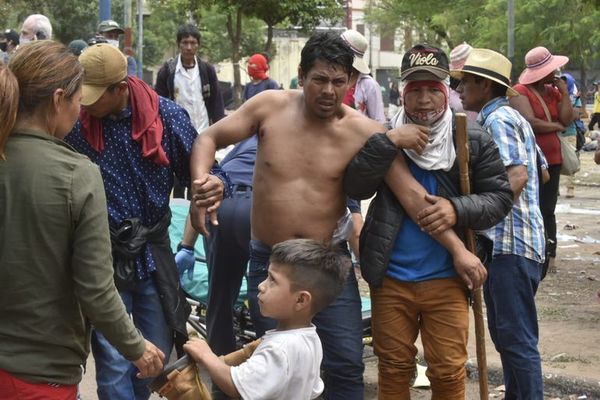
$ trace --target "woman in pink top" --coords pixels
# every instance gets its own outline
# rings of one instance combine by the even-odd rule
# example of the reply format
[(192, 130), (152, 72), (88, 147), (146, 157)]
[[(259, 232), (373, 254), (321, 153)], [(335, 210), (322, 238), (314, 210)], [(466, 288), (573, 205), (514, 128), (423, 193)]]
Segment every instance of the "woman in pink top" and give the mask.
[(519, 83), (513, 88), (522, 95), (510, 99), (511, 105), (520, 112), (531, 125), (535, 135), (537, 143), (541, 149), (549, 165), (548, 170), (551, 179), (545, 183), (540, 183), (540, 208), (544, 221), (544, 225), (547, 237), (547, 244), (546, 254), (548, 258), (547, 263), (549, 272), (556, 272), (555, 266), (556, 248), (556, 226), (555, 209), (558, 195), (560, 172), (562, 161), (560, 143), (558, 136), (574, 119), (574, 113), (569, 96), (566, 83), (560, 79), (557, 70), (569, 61), (567, 56), (553, 55), (544, 47), (536, 47), (528, 52), (525, 57), (526, 68), (519, 77)]

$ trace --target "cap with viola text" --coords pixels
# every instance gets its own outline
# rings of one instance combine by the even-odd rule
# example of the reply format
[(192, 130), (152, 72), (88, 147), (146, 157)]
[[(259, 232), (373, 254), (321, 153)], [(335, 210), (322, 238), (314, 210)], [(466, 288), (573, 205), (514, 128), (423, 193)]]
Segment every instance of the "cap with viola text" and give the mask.
[(411, 80), (410, 75), (411, 75), (417, 72), (429, 72), (442, 81), (449, 76), (449, 64), (447, 56), (441, 49), (431, 46), (423, 44), (419, 44), (414, 46), (405, 53), (402, 59), (400, 79), (403, 80)]
[(89, 46), (79, 57), (79, 61), (84, 70), (84, 75), (82, 89), (82, 96), (81, 105), (86, 106), (94, 104), (102, 95), (108, 87), (123, 80), (127, 77), (127, 60), (120, 50), (109, 44), (102, 43)]

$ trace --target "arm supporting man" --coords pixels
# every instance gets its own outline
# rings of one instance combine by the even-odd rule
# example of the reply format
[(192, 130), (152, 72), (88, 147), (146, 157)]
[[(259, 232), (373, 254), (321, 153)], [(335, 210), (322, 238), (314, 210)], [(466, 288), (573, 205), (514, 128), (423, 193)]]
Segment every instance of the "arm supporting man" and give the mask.
[[(386, 176), (385, 181), (388, 186), (400, 202), (402, 206), (410, 218), (417, 222), (417, 216), (419, 212), (430, 205), (425, 198), (428, 194), (424, 188), (416, 181), (410, 172), (404, 160), (404, 156), (397, 156)], [(448, 229), (440, 233), (432, 234), (432, 237), (446, 248), (453, 257), (455, 269), (459, 275), (470, 289), (475, 289), (481, 286), (485, 280), (487, 273), (480, 260), (473, 254), (467, 250), (463, 242), (452, 229)]]

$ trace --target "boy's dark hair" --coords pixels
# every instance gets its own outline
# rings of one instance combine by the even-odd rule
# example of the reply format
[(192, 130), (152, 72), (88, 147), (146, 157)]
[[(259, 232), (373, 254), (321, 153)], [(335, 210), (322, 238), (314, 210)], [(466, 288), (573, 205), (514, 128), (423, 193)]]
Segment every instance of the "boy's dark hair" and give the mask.
[(201, 37), (200, 33), (197, 27), (193, 25), (189, 24), (187, 24), (179, 27), (177, 32), (176, 39), (178, 46), (182, 40), (190, 36), (194, 37), (199, 43)]
[(354, 59), (354, 53), (339, 35), (329, 32), (319, 32), (312, 35), (305, 45), (301, 52), (301, 57), (300, 66), (304, 75), (306, 75), (314, 65), (317, 60), (325, 61), (330, 64), (339, 65), (350, 76), (353, 70), (352, 66)]
[(351, 264), (350, 259), (338, 249), (315, 240), (309, 239), (292, 239), (277, 244), (273, 246), (269, 262), (287, 266), (289, 270), (289, 277), (292, 291), (303, 290), (310, 292), (313, 300), (312, 312), (317, 313), (336, 299), (341, 292)]

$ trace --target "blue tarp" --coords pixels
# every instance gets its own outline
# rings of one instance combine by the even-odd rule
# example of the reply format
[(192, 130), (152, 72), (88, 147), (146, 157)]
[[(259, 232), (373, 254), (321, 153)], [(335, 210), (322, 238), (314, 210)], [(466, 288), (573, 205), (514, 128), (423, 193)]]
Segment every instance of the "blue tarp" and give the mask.
[[(196, 261), (192, 280), (189, 279), (187, 273), (183, 275), (182, 281), (182, 285), (187, 294), (195, 300), (205, 303), (207, 302), (208, 288), (208, 269), (205, 261), (204, 242), (200, 236), (195, 245), (195, 251)], [(169, 228), (169, 232), (173, 253), (176, 253), (176, 246), (181, 241), (189, 208), (189, 201), (181, 199), (172, 199), (170, 205), (172, 213), (171, 224)], [(246, 281), (244, 277), (242, 283), (238, 303), (241, 304), (246, 297)]]

